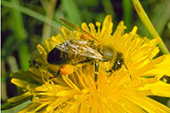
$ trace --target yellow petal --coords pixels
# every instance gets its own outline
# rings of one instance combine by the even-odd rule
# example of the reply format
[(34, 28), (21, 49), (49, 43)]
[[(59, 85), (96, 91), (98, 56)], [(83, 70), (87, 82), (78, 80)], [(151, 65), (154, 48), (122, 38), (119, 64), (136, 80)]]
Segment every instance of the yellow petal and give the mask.
[(18, 96), (13, 97), (7, 100), (8, 102), (12, 103), (23, 100), (24, 99), (32, 95), (30, 92), (25, 92), (27, 93), (24, 93)]
[(170, 97), (170, 84), (165, 83), (165, 82), (160, 81), (158, 82), (157, 82), (153, 84), (149, 84), (144, 87), (144, 89), (150, 89), (153, 95), (161, 96), (166, 97)]
[(26, 88), (26, 86), (30, 83), (19, 79), (13, 78), (12, 77), (11, 83), (12, 83), (18, 86), (18, 87), (25, 88)]
[(146, 73), (151, 73), (159, 75), (165, 75), (170, 76), (170, 55), (164, 55), (162, 56), (161, 56), (152, 61), (151, 64), (147, 64), (149, 65), (153, 65), (157, 67), (153, 69), (147, 71)]
[(128, 92), (124, 92), (126, 93), (122, 95), (124, 98), (139, 106), (145, 110), (150, 113), (170, 113), (170, 108), (169, 108), (162, 104), (154, 100), (149, 98), (149, 97), (144, 96), (134, 93), (130, 92), (126, 91)]
[(128, 113), (146, 113), (141, 107), (131, 102), (126, 99), (123, 99), (125, 100), (121, 100), (123, 101), (123, 105), (125, 109)]
[(44, 48), (39, 44), (38, 43), (37, 48), (40, 54), (42, 54), (47, 55), (47, 54)]
[(124, 29), (127, 27), (124, 26), (124, 22), (122, 20), (118, 25), (113, 35), (114, 38), (116, 39), (121, 37), (124, 32)]

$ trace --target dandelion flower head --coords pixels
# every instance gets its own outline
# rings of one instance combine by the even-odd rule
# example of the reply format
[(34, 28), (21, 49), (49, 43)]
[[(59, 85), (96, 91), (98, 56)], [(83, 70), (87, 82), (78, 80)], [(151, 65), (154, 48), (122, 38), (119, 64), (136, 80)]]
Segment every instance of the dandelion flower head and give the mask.
[[(170, 55), (165, 55), (155, 58), (159, 51), (159, 47), (155, 46), (159, 43), (158, 39), (149, 40), (145, 37), (140, 37), (137, 33), (137, 27), (135, 26), (130, 33), (123, 32), (126, 28), (122, 20), (119, 24), (114, 32), (112, 31), (113, 25), (111, 16), (109, 14), (104, 20), (102, 25), (99, 21), (94, 24), (90, 23), (89, 25), (82, 23), (82, 29), (98, 39), (95, 45), (107, 46), (111, 47), (113, 50), (122, 54), (123, 63), (120, 69), (116, 70), (110, 75), (105, 71), (113, 65), (113, 62), (99, 62), (99, 68), (97, 81), (94, 80), (95, 70), (93, 63), (83, 63), (75, 66), (73, 73), (66, 75), (62, 74), (57, 77), (55, 77), (57, 73), (62, 66), (49, 64), (47, 61), (47, 56), (50, 51), (58, 45), (68, 40), (68, 37), (75, 37), (79, 41), (82, 34), (78, 32), (74, 33), (75, 32), (64, 27), (61, 30), (62, 34), (59, 34), (50, 38), (45, 41), (44, 45), (38, 45), (38, 54), (28, 71), (24, 72), (22, 71), (12, 74), (12, 83), (24, 89), (25, 93), (17, 97), (12, 98), (7, 101), (12, 102), (18, 101), (31, 96), (32, 102), (19, 113), (32, 112), (57, 113), (128, 113), (166, 113), (170, 112), (170, 109), (164, 105), (148, 97), (153, 95), (155, 96), (170, 97), (170, 85), (165, 82), (160, 80), (163, 76), (170, 76), (170, 70), (166, 67), (170, 67)], [(25, 80), (24, 77), (30, 78)]]

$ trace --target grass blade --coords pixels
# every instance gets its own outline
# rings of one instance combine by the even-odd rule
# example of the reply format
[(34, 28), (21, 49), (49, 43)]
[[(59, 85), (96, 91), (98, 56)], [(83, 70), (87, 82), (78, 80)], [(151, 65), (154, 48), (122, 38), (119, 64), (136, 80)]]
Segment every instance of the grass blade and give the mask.
[(62, 24), (59, 22), (54, 21), (38, 13), (34, 11), (19, 5), (14, 4), (10, 2), (4, 1), (5, 0), (1, 1), (1, 3), (2, 5), (7, 7), (12, 8), (18, 11), (28, 15), (36, 19), (48, 24), (53, 27), (59, 29), (62, 27)]
[(81, 18), (80, 13), (76, 4), (74, 0), (68, 0), (70, 1), (66, 0), (62, 0), (62, 4), (67, 14), (67, 16), (68, 20), (74, 23), (75, 24), (76, 24), (80, 25), (81, 23)]

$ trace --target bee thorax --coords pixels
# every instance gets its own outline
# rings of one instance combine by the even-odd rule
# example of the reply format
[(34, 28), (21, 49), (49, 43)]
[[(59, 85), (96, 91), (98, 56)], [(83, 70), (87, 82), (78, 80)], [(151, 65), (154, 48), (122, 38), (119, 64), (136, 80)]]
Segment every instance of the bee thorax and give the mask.
[(113, 59), (114, 55), (114, 52), (112, 48), (108, 47), (104, 48), (102, 52), (103, 52), (103, 55), (104, 59), (110, 60)]

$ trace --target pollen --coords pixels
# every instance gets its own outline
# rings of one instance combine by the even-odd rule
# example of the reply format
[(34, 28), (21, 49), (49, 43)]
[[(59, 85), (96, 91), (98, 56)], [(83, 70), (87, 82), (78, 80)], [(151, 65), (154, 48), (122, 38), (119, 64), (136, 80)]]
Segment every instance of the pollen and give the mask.
[(60, 73), (66, 75), (72, 74), (74, 71), (75, 67), (72, 65), (65, 65), (60, 69)]

